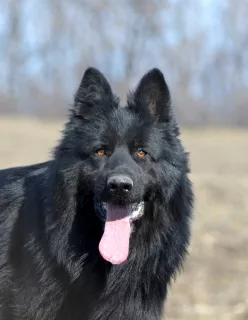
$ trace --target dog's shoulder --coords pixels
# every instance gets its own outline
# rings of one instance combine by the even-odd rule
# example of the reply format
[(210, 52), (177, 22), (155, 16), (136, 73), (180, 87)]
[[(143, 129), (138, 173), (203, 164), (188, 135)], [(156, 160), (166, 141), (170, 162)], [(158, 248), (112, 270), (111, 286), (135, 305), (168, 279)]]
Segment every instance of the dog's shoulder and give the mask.
[(0, 170), (0, 216), (7, 210), (11, 207), (15, 206), (23, 197), (24, 191), (25, 193), (24, 187), (26, 180), (30, 178), (38, 176), (47, 170), (49, 162), (44, 162), (46, 163), (42, 163), (26, 166), (9, 168)]
[(22, 166), (14, 167), (3, 169), (0, 170), (0, 188), (4, 185), (15, 181), (26, 177), (29, 175), (36, 174), (42, 171), (42, 170), (46, 170), (49, 164), (49, 162), (42, 162), (44, 163), (40, 163), (26, 166)]

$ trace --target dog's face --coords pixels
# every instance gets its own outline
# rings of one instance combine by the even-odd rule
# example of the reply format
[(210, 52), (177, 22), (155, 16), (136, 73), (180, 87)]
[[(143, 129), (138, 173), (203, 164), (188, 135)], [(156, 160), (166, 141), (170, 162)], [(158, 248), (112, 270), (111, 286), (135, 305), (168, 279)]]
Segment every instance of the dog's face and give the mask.
[[(134, 114), (127, 109), (120, 109), (112, 110), (109, 114), (97, 119), (96, 125), (100, 127), (96, 130), (98, 134), (91, 136), (91, 144), (88, 146), (89, 150), (86, 157), (89, 170), (87, 174), (91, 173), (91, 184), (97, 201), (106, 202), (110, 202), (117, 205), (124, 205), (136, 203), (144, 200), (148, 195), (150, 190), (154, 183), (153, 162), (158, 160), (159, 155), (159, 151), (153, 143), (152, 129), (149, 123), (144, 123)], [(89, 126), (90, 131), (94, 125), (94, 120)]]
[[(162, 74), (159, 70), (153, 69), (142, 78), (137, 88), (129, 97), (126, 107), (121, 108), (108, 83), (104, 76), (97, 70), (90, 68), (85, 73), (78, 91), (76, 95), (72, 118), (75, 141), (70, 142), (75, 146), (74, 151), (81, 162), (81, 182), (86, 184), (93, 194), (96, 202), (102, 206), (106, 213), (105, 232), (109, 226), (108, 238), (114, 239), (112, 233), (119, 232), (123, 233), (125, 222), (130, 225), (133, 220), (142, 217), (146, 203), (153, 200), (157, 197), (170, 197), (180, 176), (180, 169), (184, 157), (184, 153), (180, 143), (177, 138), (177, 130), (171, 113), (170, 96), (169, 91)], [(112, 258), (114, 252), (105, 248), (110, 246), (107, 239), (102, 246), (102, 254), (106, 260), (116, 263), (125, 260), (125, 253), (120, 257)], [(122, 222), (121, 229), (113, 226), (116, 221)]]

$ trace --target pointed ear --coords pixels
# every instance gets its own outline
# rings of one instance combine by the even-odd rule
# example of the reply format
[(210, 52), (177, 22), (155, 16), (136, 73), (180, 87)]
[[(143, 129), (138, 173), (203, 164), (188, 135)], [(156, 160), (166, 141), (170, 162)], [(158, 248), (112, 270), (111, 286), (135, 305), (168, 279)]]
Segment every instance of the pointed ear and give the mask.
[(171, 116), (171, 101), (170, 94), (169, 90), (162, 73), (159, 69), (155, 68), (144, 75), (133, 94), (131, 94), (128, 100), (128, 104), (131, 109), (133, 109), (143, 117), (149, 117), (156, 121), (169, 121)]
[(106, 108), (113, 106), (114, 98), (110, 85), (105, 77), (101, 72), (94, 68), (91, 67), (86, 70), (84, 74), (77, 92), (75, 96), (74, 111), (74, 115), (84, 117), (84, 115), (90, 112), (94, 112), (102, 106)]

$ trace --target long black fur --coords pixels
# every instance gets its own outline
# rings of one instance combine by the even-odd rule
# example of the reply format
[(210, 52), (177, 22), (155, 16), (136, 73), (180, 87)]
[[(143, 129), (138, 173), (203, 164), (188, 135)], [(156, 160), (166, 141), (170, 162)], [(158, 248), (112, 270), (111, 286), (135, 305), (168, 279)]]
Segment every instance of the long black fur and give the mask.
[[(53, 160), (48, 162), (25, 167), (11, 168), (0, 171), (0, 319), (7, 320), (23, 319), (28, 320), (157, 320), (161, 318), (168, 285), (182, 265), (186, 253), (190, 235), (190, 221), (193, 195), (190, 182), (188, 178), (188, 160), (179, 138), (179, 130), (173, 115), (169, 91), (162, 74), (158, 69), (153, 69), (143, 77), (135, 91), (129, 94), (126, 108), (119, 107), (119, 100), (112, 92), (111, 88), (104, 76), (97, 69), (89, 68), (85, 73), (79, 88), (60, 143), (55, 150)], [(99, 201), (110, 201), (126, 203), (137, 202), (145, 199), (145, 215), (135, 222), (135, 230), (131, 235), (130, 252), (127, 261), (119, 265), (112, 265), (104, 260), (99, 253), (98, 247), (103, 231), (103, 223), (94, 210), (94, 202)], [(110, 199), (106, 191), (106, 179), (114, 172), (127, 174), (134, 180), (134, 190), (128, 199)], [(138, 159), (136, 153), (137, 148), (145, 149), (148, 153), (145, 159)], [(107, 154), (103, 157), (97, 157), (96, 150), (100, 148), (105, 148)]]

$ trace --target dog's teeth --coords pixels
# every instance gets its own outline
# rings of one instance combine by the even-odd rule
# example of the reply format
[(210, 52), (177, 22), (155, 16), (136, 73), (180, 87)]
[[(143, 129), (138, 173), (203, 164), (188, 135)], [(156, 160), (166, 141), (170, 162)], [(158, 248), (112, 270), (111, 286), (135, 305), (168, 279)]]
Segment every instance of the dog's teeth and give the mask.
[(131, 218), (130, 216), (131, 221), (135, 220), (142, 216), (144, 212), (144, 203), (142, 202), (140, 203), (136, 203), (132, 205), (132, 213)]

